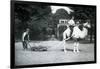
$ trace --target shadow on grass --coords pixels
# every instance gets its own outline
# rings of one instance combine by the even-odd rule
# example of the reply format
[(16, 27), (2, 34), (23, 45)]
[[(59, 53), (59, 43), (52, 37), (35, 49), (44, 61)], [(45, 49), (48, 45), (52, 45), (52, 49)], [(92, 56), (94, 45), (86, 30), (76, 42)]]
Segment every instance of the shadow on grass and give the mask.
[[(68, 51), (72, 51), (73, 53), (73, 49), (65, 49)], [(61, 51), (64, 51), (64, 49), (61, 49)], [(83, 50), (78, 50), (81, 51)]]

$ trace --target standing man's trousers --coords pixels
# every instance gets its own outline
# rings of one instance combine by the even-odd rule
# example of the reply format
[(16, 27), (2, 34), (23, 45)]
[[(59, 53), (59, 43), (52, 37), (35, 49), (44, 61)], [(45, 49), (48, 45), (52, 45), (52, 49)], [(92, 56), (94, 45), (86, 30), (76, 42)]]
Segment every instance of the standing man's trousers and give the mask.
[(28, 43), (28, 41), (27, 40), (23, 41), (22, 42), (24, 50), (25, 49), (29, 48), (27, 47)]

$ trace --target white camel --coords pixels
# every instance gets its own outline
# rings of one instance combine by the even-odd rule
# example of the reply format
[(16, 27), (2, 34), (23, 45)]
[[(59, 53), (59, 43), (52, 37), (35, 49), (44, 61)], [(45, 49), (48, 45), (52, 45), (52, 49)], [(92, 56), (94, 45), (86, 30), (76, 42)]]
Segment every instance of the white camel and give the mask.
[[(75, 26), (74, 26), (72, 34), (71, 35), (71, 30), (69, 26), (67, 26), (67, 28), (63, 33), (63, 42), (66, 43), (66, 40), (70, 39), (72, 37), (74, 40), (75, 41), (74, 44), (73, 52), (79, 52), (79, 43), (78, 39), (84, 39), (88, 34), (88, 28), (92, 27), (89, 25), (91, 24), (87, 22), (82, 24), (78, 24), (80, 23), (78, 21), (76, 25), (75, 23)], [(66, 47), (64, 44), (64, 52), (66, 53), (67, 52)], [(66, 37), (67, 35), (67, 39)]]

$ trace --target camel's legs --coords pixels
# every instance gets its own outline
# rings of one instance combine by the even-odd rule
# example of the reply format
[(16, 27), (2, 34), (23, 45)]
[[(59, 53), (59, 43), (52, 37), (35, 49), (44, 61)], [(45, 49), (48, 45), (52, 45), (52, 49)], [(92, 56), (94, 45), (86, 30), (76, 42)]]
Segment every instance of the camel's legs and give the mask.
[(74, 52), (79, 52), (79, 42), (75, 42), (74, 45), (74, 46), (73, 52), (76, 53)]

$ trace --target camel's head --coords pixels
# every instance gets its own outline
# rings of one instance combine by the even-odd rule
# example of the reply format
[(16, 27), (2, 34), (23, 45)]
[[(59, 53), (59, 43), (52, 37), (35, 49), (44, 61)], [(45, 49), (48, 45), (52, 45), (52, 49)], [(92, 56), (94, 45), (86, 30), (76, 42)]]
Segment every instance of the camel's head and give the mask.
[(87, 23), (83, 23), (83, 25), (84, 27), (91, 28), (91, 26), (89, 22), (85, 22)]

